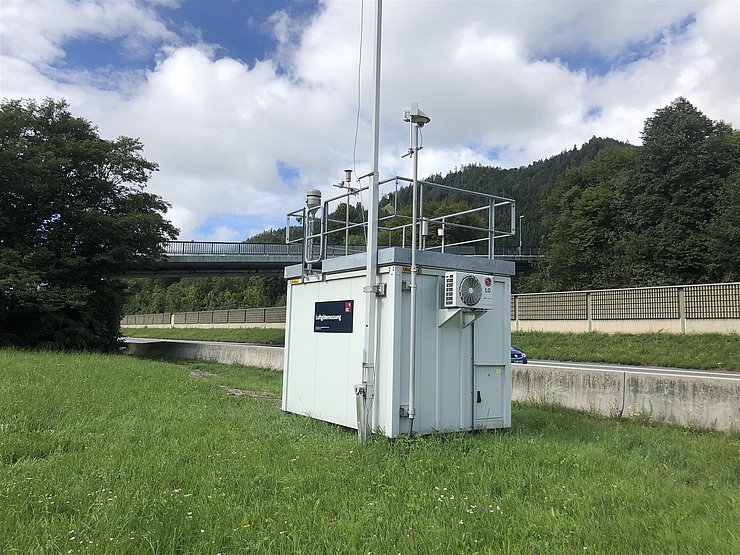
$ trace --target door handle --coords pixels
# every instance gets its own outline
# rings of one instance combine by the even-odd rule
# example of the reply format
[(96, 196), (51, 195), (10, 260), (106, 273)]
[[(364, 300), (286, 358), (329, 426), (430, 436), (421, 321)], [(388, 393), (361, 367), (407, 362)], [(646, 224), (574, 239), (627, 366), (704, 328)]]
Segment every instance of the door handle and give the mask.
[(479, 391), (477, 391), (476, 402), (480, 404), (482, 401), (481, 396), (481, 392)]

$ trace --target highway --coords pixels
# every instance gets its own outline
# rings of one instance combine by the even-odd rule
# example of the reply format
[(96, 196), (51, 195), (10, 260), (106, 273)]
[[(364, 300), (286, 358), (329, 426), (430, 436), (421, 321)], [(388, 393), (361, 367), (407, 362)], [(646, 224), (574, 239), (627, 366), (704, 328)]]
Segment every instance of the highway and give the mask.
[[(586, 372), (625, 372), (630, 374), (661, 375), (666, 377), (707, 378), (726, 380), (740, 381), (740, 372), (704, 370), (696, 370), (662, 367), (652, 367), (586, 362), (569, 362), (542, 360), (530, 360), (527, 367), (541, 367), (580, 370)], [(146, 343), (163, 342), (186, 343), (209, 345), (227, 345), (238, 346), (255, 345), (251, 344), (229, 342), (164, 339), (123, 337), (123, 340), (129, 343)], [(514, 364), (515, 367), (524, 365)]]
[(695, 370), (660, 367), (649, 367), (599, 363), (581, 362), (569, 362), (538, 360), (530, 360), (528, 366), (533, 367), (540, 367), (557, 368), (575, 370), (605, 372), (624, 372), (632, 374), (662, 375), (668, 377), (707, 378), (740, 381), (740, 372), (704, 370)]

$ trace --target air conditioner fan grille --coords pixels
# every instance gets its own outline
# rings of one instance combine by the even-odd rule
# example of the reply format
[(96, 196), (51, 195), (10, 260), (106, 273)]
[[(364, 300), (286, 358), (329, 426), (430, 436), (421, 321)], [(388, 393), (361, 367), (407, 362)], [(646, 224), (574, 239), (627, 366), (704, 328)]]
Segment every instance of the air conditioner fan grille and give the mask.
[(474, 306), (481, 300), (482, 294), (482, 286), (479, 279), (476, 277), (471, 275), (467, 275), (459, 282), (459, 297), (464, 304), (468, 306)]

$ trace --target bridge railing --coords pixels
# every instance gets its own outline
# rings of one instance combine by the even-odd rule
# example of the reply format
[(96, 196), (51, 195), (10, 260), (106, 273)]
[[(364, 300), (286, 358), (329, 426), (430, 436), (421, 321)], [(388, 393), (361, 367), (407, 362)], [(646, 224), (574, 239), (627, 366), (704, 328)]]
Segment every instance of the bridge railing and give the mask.
[(300, 256), (302, 252), (300, 245), (275, 244), (267, 243), (223, 242), (188, 241), (170, 241), (163, 244), (165, 254), (170, 256), (189, 255), (293, 255)]
[[(220, 255), (251, 256), (276, 256), (295, 257), (299, 263), (303, 252), (302, 245), (298, 244), (263, 243), (225, 242), (184, 241), (170, 241), (163, 244), (165, 256), (203, 256)], [(494, 249), (495, 255), (514, 258), (518, 256), (529, 257), (536, 257), (540, 255), (540, 247), (499, 246)], [(461, 245), (447, 247), (445, 252), (472, 255), (487, 255), (487, 249), (486, 245)], [(326, 245), (324, 249), (327, 256), (332, 257), (345, 255), (345, 245)], [(365, 245), (351, 245), (347, 248), (350, 254), (365, 252)], [(313, 248), (318, 253), (319, 246)]]

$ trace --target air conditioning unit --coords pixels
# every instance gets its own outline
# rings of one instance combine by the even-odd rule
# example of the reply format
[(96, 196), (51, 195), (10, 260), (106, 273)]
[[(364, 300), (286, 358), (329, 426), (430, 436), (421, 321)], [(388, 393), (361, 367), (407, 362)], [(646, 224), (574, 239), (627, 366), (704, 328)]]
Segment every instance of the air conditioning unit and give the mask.
[(457, 271), (445, 273), (444, 308), (493, 309), (493, 278), (489, 275), (475, 274)]

